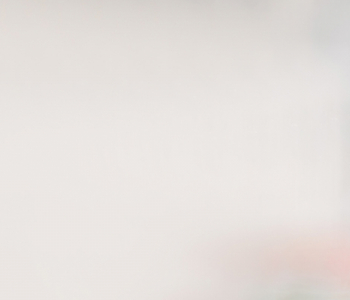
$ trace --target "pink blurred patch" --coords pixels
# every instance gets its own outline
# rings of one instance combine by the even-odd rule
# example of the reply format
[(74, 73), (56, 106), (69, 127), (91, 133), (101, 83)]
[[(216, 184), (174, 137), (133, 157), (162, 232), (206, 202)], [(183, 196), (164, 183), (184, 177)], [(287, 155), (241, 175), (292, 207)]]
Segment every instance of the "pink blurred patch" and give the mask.
[[(204, 272), (211, 276), (222, 279), (223, 286), (235, 285), (249, 287), (254, 289), (254, 286), (272, 286), (276, 283), (286, 280), (292, 282), (313, 282), (317, 285), (324, 286), (328, 286), (332, 289), (350, 291), (350, 239), (347, 235), (333, 234), (321, 236), (292, 236), (276, 237), (268, 239), (260, 239), (228, 241), (219, 241), (213, 242), (211, 249), (217, 249), (212, 252), (208, 251), (198, 260), (198, 264), (200, 272)], [(203, 265), (203, 259), (205, 255), (208, 263)]]

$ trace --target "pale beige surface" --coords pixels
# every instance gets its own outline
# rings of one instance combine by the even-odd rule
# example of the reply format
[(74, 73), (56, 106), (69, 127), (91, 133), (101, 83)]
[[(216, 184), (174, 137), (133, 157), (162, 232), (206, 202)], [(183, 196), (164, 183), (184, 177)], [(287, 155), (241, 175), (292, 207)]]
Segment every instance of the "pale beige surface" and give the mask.
[(225, 299), (240, 294), (243, 288), (255, 282), (255, 266), (246, 252), (231, 254), (242, 263), (245, 274), (228, 281), (215, 273), (200, 271), (209, 264), (209, 257), (199, 255), (223, 246), (218, 240), (230, 243), (245, 237), (243, 244), (251, 245), (266, 237), (304, 233), (308, 235), (337, 232), (341, 225), (341, 140), (339, 124), (339, 104), (344, 95), (342, 78), (336, 67), (315, 48), (308, 33), (312, 12), (312, 2), (304, 1), (271, 3), (271, 7), (248, 7), (238, 3), (208, 2), (204, 4), (193, 2), (142, 3), (134, 2), (11, 2), (2, 1), (0, 17), (0, 88), (1, 238), (0, 299), (178, 299)]

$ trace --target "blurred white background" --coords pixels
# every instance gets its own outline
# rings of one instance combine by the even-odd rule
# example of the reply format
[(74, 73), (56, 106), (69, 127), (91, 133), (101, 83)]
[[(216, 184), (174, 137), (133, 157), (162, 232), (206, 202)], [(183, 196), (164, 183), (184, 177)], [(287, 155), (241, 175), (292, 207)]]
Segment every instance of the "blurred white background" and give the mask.
[[(271, 245), (269, 239), (282, 241), (281, 237), (337, 235), (346, 224), (342, 195), (344, 150), (341, 124), (342, 106), (347, 96), (345, 71), (324, 47), (337, 44), (318, 33), (326, 32), (338, 14), (330, 15), (319, 2), (310, 0), (254, 1), (19, 1), (0, 1), (0, 168), (1, 172), (0, 207), (0, 297), (5, 299), (245, 299), (244, 291), (259, 283), (264, 274), (256, 271), (262, 250), (256, 245)], [(220, 274), (221, 263), (231, 270)], [(220, 262), (228, 250), (228, 260)]]

